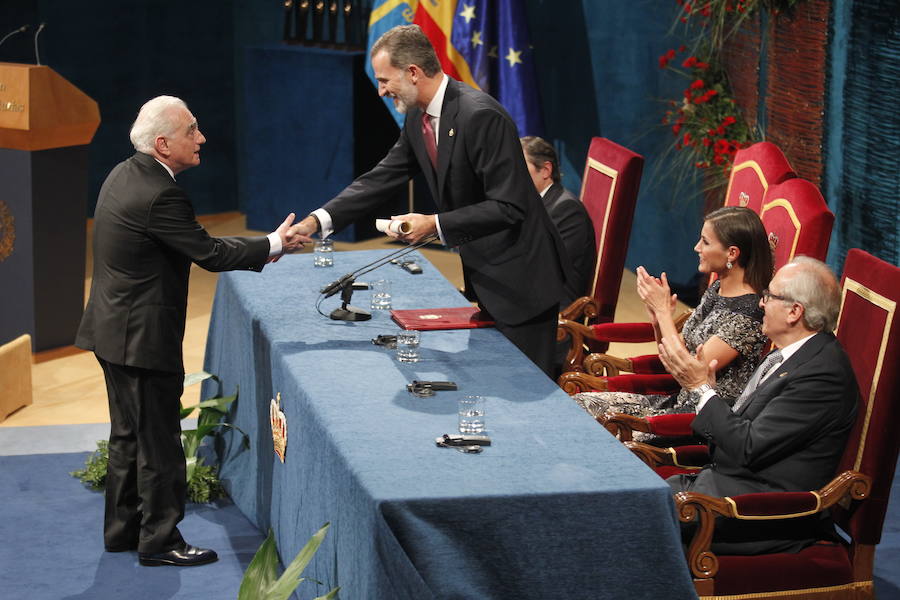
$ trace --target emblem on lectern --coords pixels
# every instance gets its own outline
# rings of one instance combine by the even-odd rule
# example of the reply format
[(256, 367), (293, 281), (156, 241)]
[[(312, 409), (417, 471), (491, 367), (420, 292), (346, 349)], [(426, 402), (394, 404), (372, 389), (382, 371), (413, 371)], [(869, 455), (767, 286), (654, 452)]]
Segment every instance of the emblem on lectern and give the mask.
[(0, 199), (0, 263), (12, 254), (14, 248), (15, 236), (15, 224), (14, 219), (6, 204)]
[(272, 431), (274, 452), (277, 454), (283, 464), (284, 463), (287, 443), (287, 423), (285, 414), (281, 409), (281, 399), (280, 392), (276, 395), (276, 399), (272, 399), (270, 405), (270, 420)]

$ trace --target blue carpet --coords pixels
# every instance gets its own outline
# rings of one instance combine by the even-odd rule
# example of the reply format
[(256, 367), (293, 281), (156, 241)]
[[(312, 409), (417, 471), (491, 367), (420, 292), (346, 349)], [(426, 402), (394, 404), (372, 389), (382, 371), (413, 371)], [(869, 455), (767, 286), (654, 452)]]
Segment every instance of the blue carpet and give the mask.
[(215, 549), (219, 555), (219, 562), (192, 568), (140, 567), (136, 552), (110, 553), (104, 552), (102, 538), (103, 498), (100, 493), (89, 491), (68, 473), (83, 466), (87, 453), (73, 453), (14, 456), (0, 456), (0, 596), (12, 600), (50, 600), (73, 599), (98, 600), (161, 600), (173, 598), (218, 599), (236, 598), (243, 572), (264, 538), (228, 499), (211, 505), (188, 504), (186, 516), (180, 527), (185, 538), (194, 545)]
[[(33, 451), (87, 449), (108, 433), (108, 424), (93, 426), (68, 426), (21, 428), (0, 428), (0, 598), (14, 600), (55, 600), (70, 599), (103, 600), (228, 599), (237, 597), (241, 576), (264, 538), (228, 499), (209, 506), (190, 504), (180, 528), (188, 542), (217, 550), (219, 562), (194, 568), (139, 567), (136, 553), (105, 553), (102, 542), (103, 495), (88, 490), (68, 474), (83, 466), (87, 452), (21, 455), (27, 446)], [(875, 587), (878, 600), (900, 600), (900, 468), (895, 476), (881, 544), (877, 547), (875, 562)]]

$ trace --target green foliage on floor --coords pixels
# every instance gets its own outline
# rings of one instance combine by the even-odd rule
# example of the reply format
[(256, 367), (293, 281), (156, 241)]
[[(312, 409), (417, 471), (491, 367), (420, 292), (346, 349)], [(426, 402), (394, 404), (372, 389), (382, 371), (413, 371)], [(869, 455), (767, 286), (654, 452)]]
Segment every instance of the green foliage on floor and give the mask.
[[(237, 390), (234, 395), (222, 397), (220, 393), (199, 403), (196, 407), (181, 407), (180, 419), (187, 418), (195, 409), (199, 410), (196, 429), (183, 430), (181, 435), (186, 461), (187, 497), (191, 502), (200, 503), (211, 502), (226, 494), (218, 477), (218, 467), (205, 464), (203, 458), (197, 455), (204, 437), (217, 435), (222, 428), (233, 428), (242, 434), (242, 447), (249, 448), (249, 437), (238, 428), (221, 420), (238, 396)], [(97, 449), (87, 458), (84, 469), (73, 471), (71, 475), (80, 480), (92, 490), (103, 490), (105, 486), (108, 462), (108, 442), (100, 439), (97, 443)], [(185, 375), (184, 387), (188, 387), (208, 379), (213, 379), (221, 390), (221, 381), (214, 375), (202, 372)]]

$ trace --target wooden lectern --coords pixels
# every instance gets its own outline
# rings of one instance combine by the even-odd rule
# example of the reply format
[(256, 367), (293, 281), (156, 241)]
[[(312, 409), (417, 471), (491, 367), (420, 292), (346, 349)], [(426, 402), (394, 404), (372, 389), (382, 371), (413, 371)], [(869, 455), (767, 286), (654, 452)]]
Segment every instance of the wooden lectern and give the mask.
[(34, 352), (73, 344), (84, 303), (85, 229), (88, 171), (88, 146), (100, 122), (98, 104), (47, 66), (0, 63), (0, 229), (0, 345), (28, 332), (32, 336)]

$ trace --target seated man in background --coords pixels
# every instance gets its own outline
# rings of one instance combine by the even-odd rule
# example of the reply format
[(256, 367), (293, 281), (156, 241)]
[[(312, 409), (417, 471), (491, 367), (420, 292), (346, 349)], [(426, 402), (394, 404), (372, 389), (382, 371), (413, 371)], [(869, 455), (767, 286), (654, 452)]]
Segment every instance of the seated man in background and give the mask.
[(557, 156), (553, 146), (538, 136), (527, 136), (520, 139), (530, 175), (548, 213), (561, 236), (567, 256), (564, 260), (566, 275), (565, 291), (560, 303), (560, 310), (565, 309), (577, 298), (586, 295), (592, 280), (596, 255), (595, 239), (593, 225), (583, 204), (570, 192), (562, 186)]
[[(764, 308), (763, 331), (776, 347), (759, 366), (732, 408), (715, 391), (715, 361), (705, 362), (701, 346), (692, 357), (677, 336), (665, 337), (660, 346), (660, 359), (683, 388), (698, 396), (697, 415), (692, 424), (694, 432), (710, 441), (711, 461), (698, 474), (673, 476), (667, 480), (675, 491), (692, 491), (718, 497), (763, 492), (818, 490), (833, 478), (857, 412), (858, 388), (849, 359), (833, 334), (841, 302), (837, 279), (823, 262), (800, 256), (777, 272), (759, 303)], [(832, 523), (827, 513), (789, 520), (743, 521), (722, 520), (717, 525), (711, 550), (724, 554), (758, 554), (772, 552), (796, 552), (820, 540), (837, 540)]]

